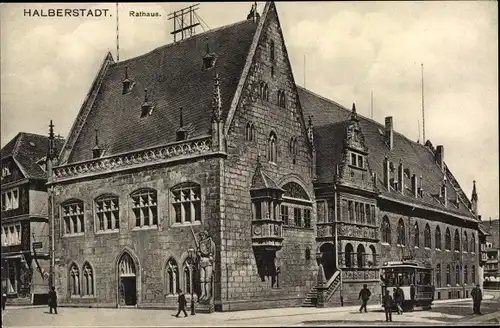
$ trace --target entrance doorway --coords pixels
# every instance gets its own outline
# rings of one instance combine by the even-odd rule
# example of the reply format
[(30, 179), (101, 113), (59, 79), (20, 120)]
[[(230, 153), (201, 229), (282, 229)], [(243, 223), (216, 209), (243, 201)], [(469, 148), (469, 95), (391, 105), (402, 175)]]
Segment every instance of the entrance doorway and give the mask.
[(119, 284), (118, 297), (120, 305), (133, 306), (137, 304), (137, 291), (136, 274), (136, 270), (135, 265), (131, 257), (128, 253), (124, 253), (120, 259), (118, 266), (119, 274)]
[(333, 244), (329, 243), (325, 243), (320, 247), (320, 251), (322, 255), (321, 258), (321, 263), (322, 263), (326, 279), (329, 280), (335, 272), (336, 270), (335, 248)]

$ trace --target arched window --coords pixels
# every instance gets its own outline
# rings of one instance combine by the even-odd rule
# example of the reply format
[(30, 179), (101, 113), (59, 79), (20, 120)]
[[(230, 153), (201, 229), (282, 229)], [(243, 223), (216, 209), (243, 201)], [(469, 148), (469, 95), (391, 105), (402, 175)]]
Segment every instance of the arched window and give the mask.
[(463, 248), (464, 251), (467, 252), (469, 251), (468, 236), (466, 231), (464, 231)]
[(248, 122), (246, 125), (245, 133), (245, 137), (246, 141), (252, 141), (252, 127), (250, 123)]
[(431, 230), (429, 224), (427, 223), (424, 229), (424, 247), (431, 248)]
[(397, 233), (397, 244), (400, 245), (406, 245), (405, 231), (405, 227), (404, 222), (402, 218), (400, 218), (398, 222)]
[(201, 221), (201, 188), (199, 184), (191, 182), (187, 182), (174, 186), (171, 190), (172, 203), (173, 207), (174, 223), (193, 223)]
[(441, 268), (441, 264), (437, 264), (436, 269), (436, 287), (441, 287), (441, 273), (442, 275)]
[(251, 141), (256, 141), (256, 131), (255, 124), (252, 123), (251, 125), (251, 129), (250, 133), (251, 137)]
[(441, 233), (440, 228), (441, 227), (437, 226), (435, 232), (435, 248), (437, 249), (441, 249), (442, 246), (441, 241)]
[(414, 246), (419, 247), (420, 247), (420, 242), (419, 227), (417, 221), (414, 226)]
[(446, 228), (445, 237), (445, 249), (447, 250), (451, 250), (451, 234), (449, 228)]
[(368, 261), (368, 266), (376, 266), (377, 264), (377, 255), (376, 251), (375, 246), (371, 245), (369, 246), (371, 253), (371, 259), (372, 260)]
[(360, 244), (357, 248), (357, 263), (358, 267), (365, 267), (365, 250), (364, 246)]
[(471, 275), (471, 282), (472, 284), (476, 284), (476, 269), (475, 265), (472, 266)]
[(268, 158), (269, 162), (276, 163), (277, 161), (277, 138), (275, 133), (273, 132), (271, 132), (269, 136), (268, 143)]
[(384, 216), (382, 220), (381, 230), (382, 236), (382, 242), (384, 242), (390, 244), (391, 244), (391, 229), (389, 220), (387, 216)]
[(471, 252), (475, 253), (476, 249), (475, 236), (473, 232), (471, 235)]
[(94, 294), (94, 276), (92, 268), (88, 262), (86, 262), (85, 264), (84, 262), (82, 273), (83, 271), (83, 295), (86, 296), (93, 296)]
[(265, 83), (263, 89), (262, 99), (266, 101), (269, 101), (269, 91), (267, 83)]
[(460, 266), (457, 264), (455, 268), (455, 284), (458, 285), (460, 284)]
[(119, 228), (119, 197), (112, 195), (104, 195), (99, 197), (95, 199), (96, 222), (97, 231), (118, 230)]
[(167, 294), (171, 295), (176, 294), (179, 289), (179, 270), (177, 264), (177, 262), (172, 258), (170, 258), (167, 262), (166, 266), (167, 278)]
[(188, 260), (185, 260), (183, 266), (183, 273), (184, 291), (189, 294), (193, 292), (191, 289), (195, 287), (193, 285), (196, 267)]
[(353, 246), (349, 243), (348, 243), (345, 248), (345, 266), (348, 267), (352, 267), (353, 263), (352, 262), (353, 250)]
[(458, 230), (458, 229), (455, 230), (454, 239), (454, 250), (456, 251), (460, 251), (460, 236)]
[(157, 203), (157, 194), (156, 190), (152, 189), (141, 189), (136, 191), (131, 194), (132, 202), (132, 207), (135, 218), (135, 227), (155, 226), (158, 224)]
[(73, 199), (66, 202), (62, 204), (62, 213), (64, 228), (64, 235), (68, 235), (79, 234), (84, 233), (85, 229), (84, 218), (84, 204), (82, 200)]
[(69, 275), (70, 279), (69, 278), (70, 290), (70, 295), (74, 296), (76, 295), (80, 296), (80, 282), (79, 271), (78, 267), (74, 262), (70, 267), (69, 271)]
[(464, 284), (468, 284), (469, 283), (468, 278), (468, 269), (466, 264), (464, 267)]
[(449, 263), (446, 268), (446, 283), (447, 285), (451, 285), (451, 269)]

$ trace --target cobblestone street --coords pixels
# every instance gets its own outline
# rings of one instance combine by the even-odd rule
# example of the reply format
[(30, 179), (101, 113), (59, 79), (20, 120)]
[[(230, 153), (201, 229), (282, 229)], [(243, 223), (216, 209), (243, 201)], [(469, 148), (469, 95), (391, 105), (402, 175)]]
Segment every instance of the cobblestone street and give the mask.
[[(322, 326), (364, 324), (386, 325), (384, 314), (378, 305), (370, 305), (368, 314), (359, 314), (357, 306), (352, 306), (340, 308), (292, 308), (229, 312), (209, 314), (199, 314), (192, 316), (175, 318), (175, 311), (167, 310), (117, 309), (75, 308), (59, 308), (59, 315), (50, 315), (47, 307), (17, 308), (6, 308), (3, 320), (4, 327), (124, 327), (179, 326), (253, 326), (257, 325), (274, 326)], [(418, 311), (406, 313), (402, 315), (393, 314), (393, 321), (391, 325), (462, 325), (466, 324), (479, 325), (497, 325), (500, 317), (500, 301), (498, 297), (488, 295), (482, 305), (482, 316), (473, 316), (472, 311), (472, 305), (470, 300), (450, 302), (436, 301), (431, 311)]]

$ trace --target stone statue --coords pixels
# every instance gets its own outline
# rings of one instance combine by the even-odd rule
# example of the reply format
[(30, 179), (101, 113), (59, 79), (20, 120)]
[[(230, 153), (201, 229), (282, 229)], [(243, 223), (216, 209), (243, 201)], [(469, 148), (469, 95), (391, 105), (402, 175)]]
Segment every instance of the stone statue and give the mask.
[(212, 290), (213, 268), (215, 247), (215, 243), (205, 230), (199, 233), (200, 240), (197, 254), (199, 261), (200, 282), (201, 286), (201, 292), (200, 301), (208, 300), (212, 298)]

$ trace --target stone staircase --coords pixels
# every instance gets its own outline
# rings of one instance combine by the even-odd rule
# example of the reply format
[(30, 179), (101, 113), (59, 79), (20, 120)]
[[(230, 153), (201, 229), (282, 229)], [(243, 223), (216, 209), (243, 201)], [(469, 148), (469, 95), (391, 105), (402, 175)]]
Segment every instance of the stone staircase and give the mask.
[[(324, 292), (324, 303), (326, 304), (332, 297), (340, 286), (341, 278), (341, 274), (340, 270), (337, 270), (325, 285), (326, 288)], [(305, 299), (302, 304), (302, 307), (317, 307), (318, 299), (318, 285), (315, 285), (308, 293)]]

